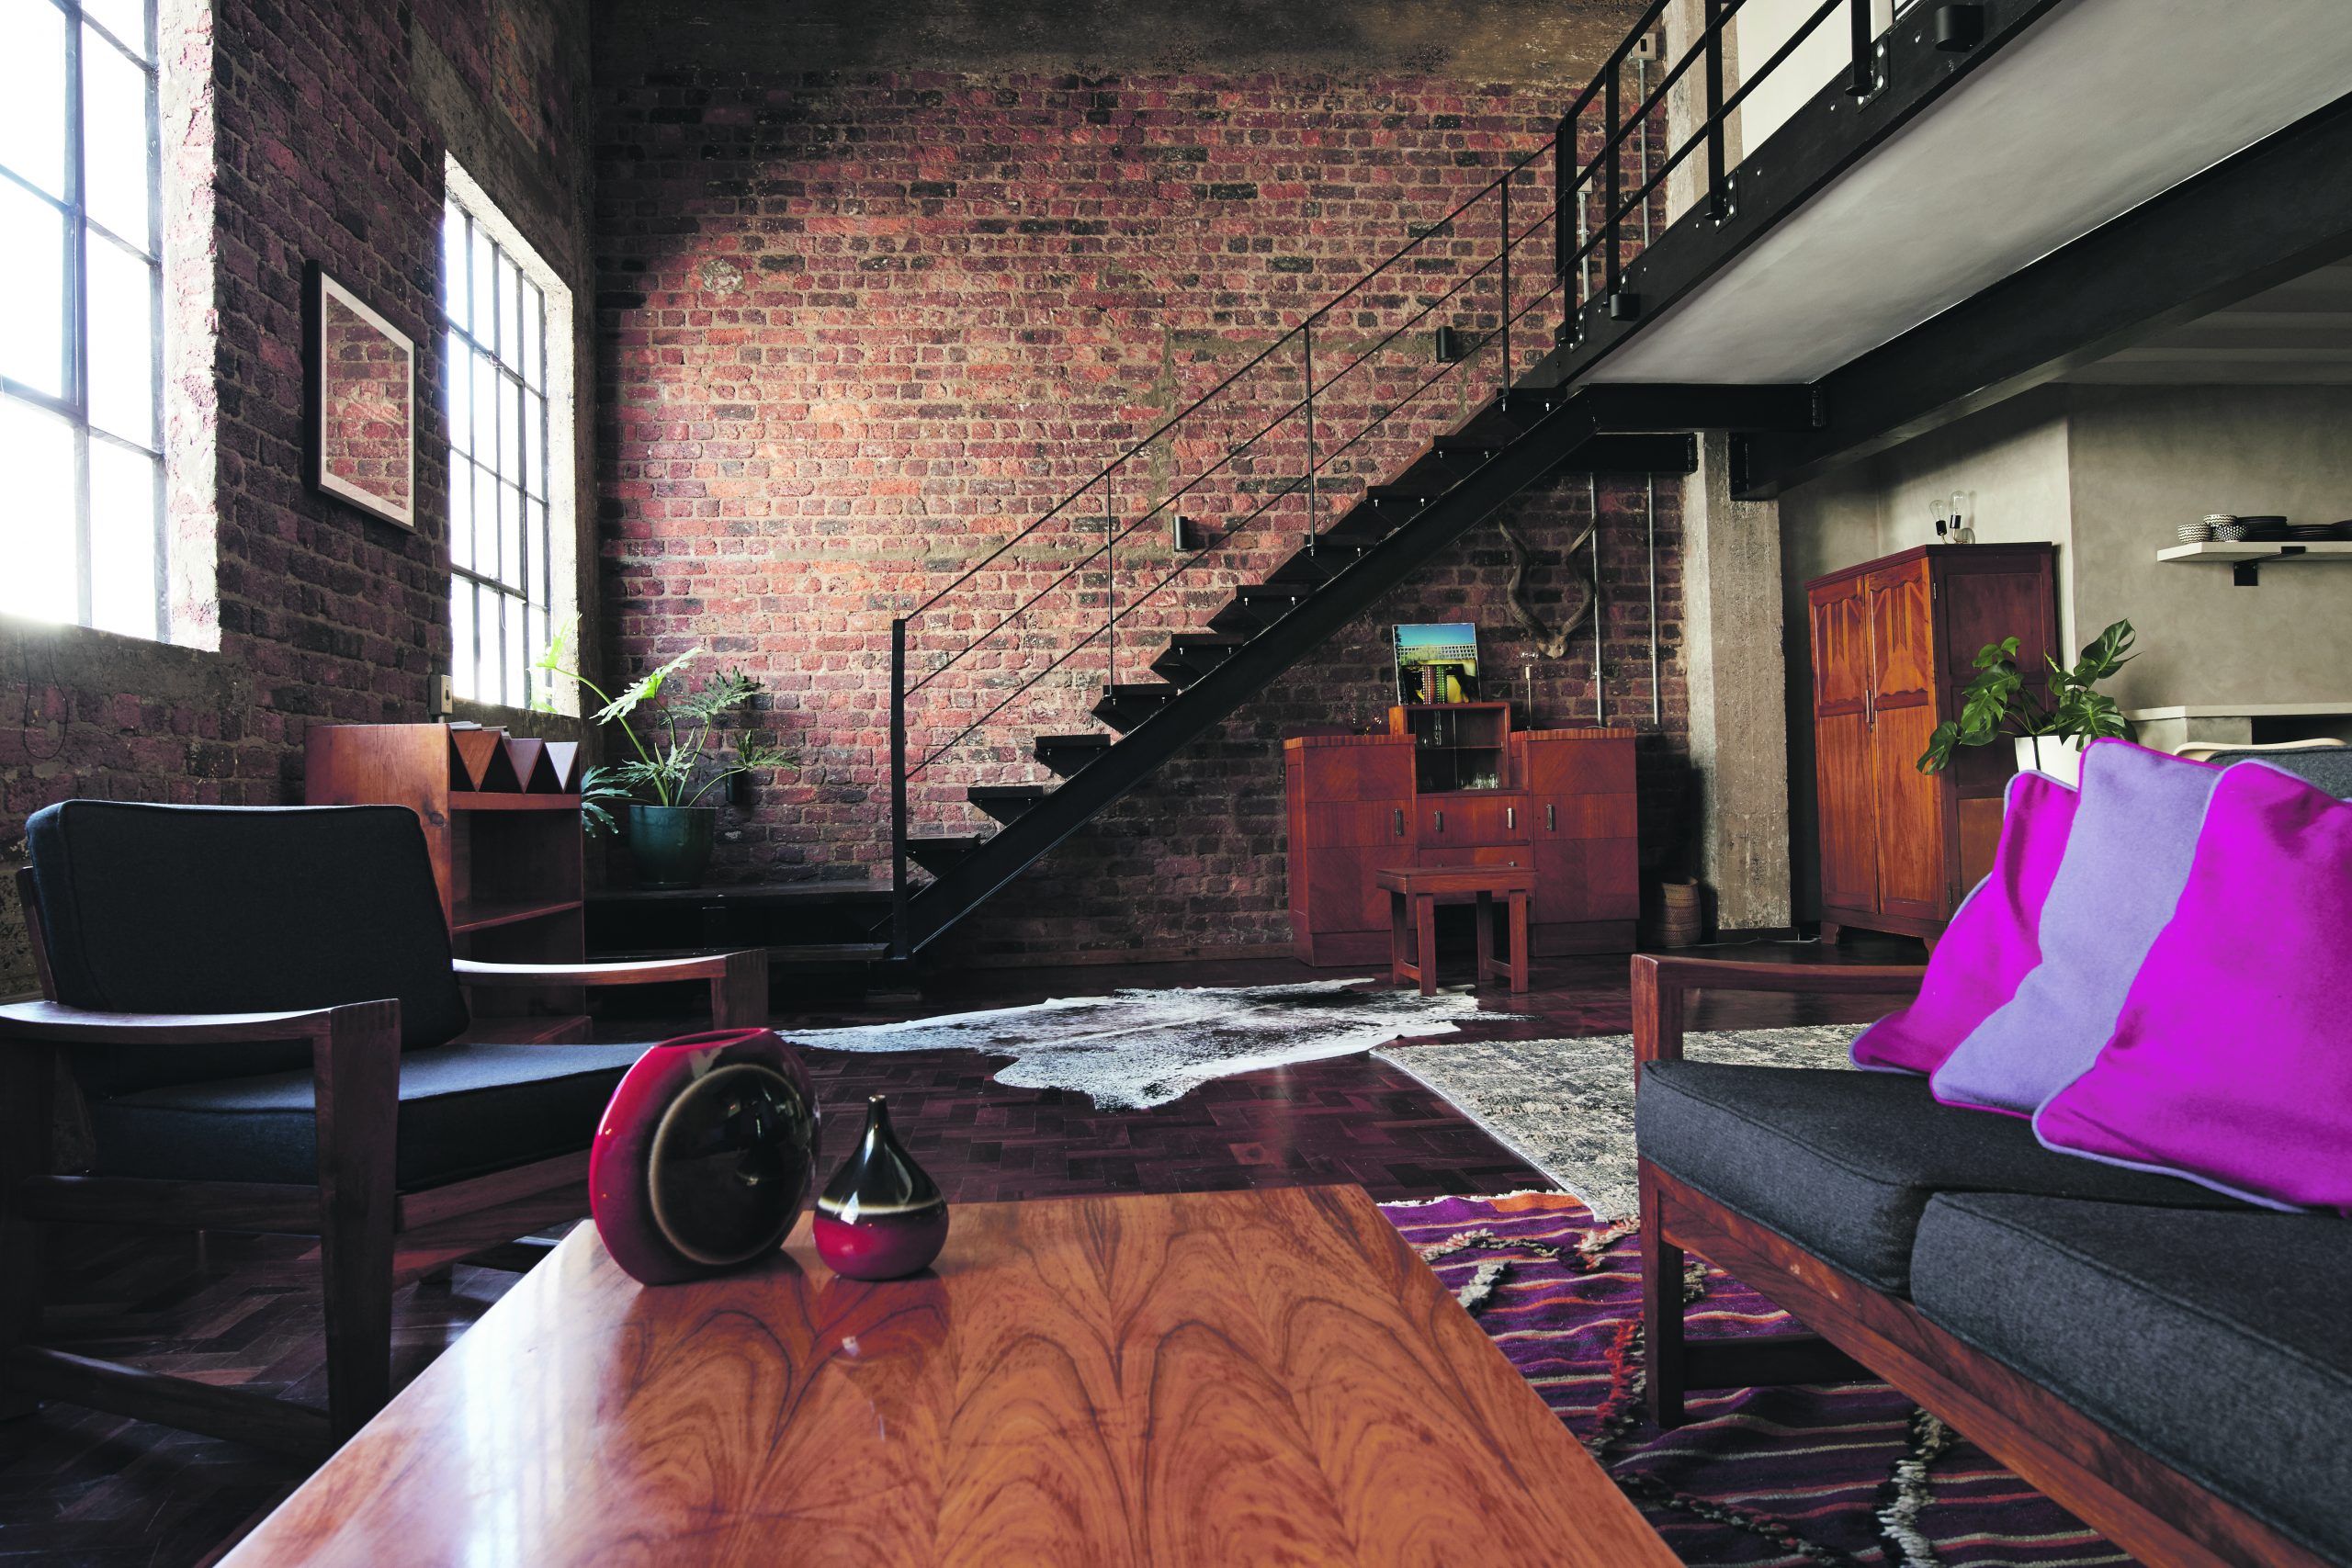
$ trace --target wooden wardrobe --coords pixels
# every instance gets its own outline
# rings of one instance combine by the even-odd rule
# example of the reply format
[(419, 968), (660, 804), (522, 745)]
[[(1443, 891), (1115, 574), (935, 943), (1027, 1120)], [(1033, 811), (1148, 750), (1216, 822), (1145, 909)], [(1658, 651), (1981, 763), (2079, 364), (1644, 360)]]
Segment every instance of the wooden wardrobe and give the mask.
[(1961, 750), (1951, 769), (1924, 774), (1916, 766), (1937, 724), (1957, 716), (1978, 649), (2014, 635), (2019, 639), (2018, 665), (2038, 694), (2046, 675), (2045, 654), (2058, 654), (2053, 545), (1924, 546), (1830, 573), (1806, 584), (1824, 942), (1847, 925), (1936, 940), (1966, 892), (1988, 871), (2000, 829), (2004, 790), (2015, 771), (2013, 749), (2005, 742)]

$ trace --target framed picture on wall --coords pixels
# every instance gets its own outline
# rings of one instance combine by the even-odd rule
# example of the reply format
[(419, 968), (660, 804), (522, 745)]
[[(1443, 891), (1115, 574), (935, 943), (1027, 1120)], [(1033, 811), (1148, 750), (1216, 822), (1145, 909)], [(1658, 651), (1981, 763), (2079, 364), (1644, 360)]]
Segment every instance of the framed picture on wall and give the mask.
[(414, 529), (415, 456), (415, 355), (413, 341), (312, 262), (305, 265), (305, 478), (311, 487), (397, 526)]
[(1404, 705), (1459, 703), (1477, 700), (1478, 664), (1475, 625), (1470, 622), (1395, 626), (1395, 641), (1397, 701)]

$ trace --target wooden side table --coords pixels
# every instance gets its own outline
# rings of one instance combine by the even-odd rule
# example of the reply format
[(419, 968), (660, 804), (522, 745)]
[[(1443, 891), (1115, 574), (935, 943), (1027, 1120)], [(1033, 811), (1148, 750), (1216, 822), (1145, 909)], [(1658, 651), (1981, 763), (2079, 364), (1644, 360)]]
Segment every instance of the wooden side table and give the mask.
[[(1528, 991), (1528, 912), (1536, 877), (1532, 867), (1504, 865), (1466, 866), (1382, 869), (1375, 872), (1375, 886), (1389, 892), (1391, 913), (1391, 981), (1395, 986), (1416, 980), (1423, 997), (1435, 991), (1435, 905), (1475, 897), (1476, 905), (1477, 947), (1476, 984), (1491, 976), (1506, 978), (1512, 995)], [(1508, 898), (1510, 954), (1507, 963), (1493, 956), (1491, 910), (1495, 897)], [(1413, 929), (1408, 934), (1408, 903)]]

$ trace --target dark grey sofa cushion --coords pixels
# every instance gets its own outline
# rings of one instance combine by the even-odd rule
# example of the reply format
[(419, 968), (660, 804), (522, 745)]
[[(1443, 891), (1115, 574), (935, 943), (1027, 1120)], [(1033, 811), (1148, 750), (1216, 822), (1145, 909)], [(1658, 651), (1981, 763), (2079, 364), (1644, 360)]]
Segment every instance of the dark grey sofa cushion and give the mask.
[(2352, 1221), (2262, 1212), (2192, 1213), (2001, 1194), (1940, 1195), (1928, 1205), (1917, 1234), (1912, 1294), (1923, 1314), (1961, 1339), (2056, 1393), (2070, 1404), (2325, 1558), (2352, 1562), (2352, 1331), (2345, 1314), (2352, 1295)]
[(1908, 1289), (1913, 1235), (1929, 1198), (1939, 1191), (1999, 1190), (2205, 1208), (2247, 1207), (2182, 1179), (2130, 1171), (2042, 1149), (2023, 1119), (1937, 1105), (1925, 1079), (1911, 1075), (1680, 1061), (1646, 1067), (1636, 1103), (1639, 1152), (1678, 1179), (1878, 1289), (1902, 1294)]
[(2210, 753), (2204, 760), (2217, 766), (2227, 767), (2242, 761), (2256, 761), (2293, 774), (2341, 798), (2352, 798), (2352, 747), (2291, 751), (2228, 750)]
[[(587, 1148), (614, 1087), (648, 1046), (448, 1044), (402, 1054), (394, 1180), (401, 1190), (417, 1190)], [(148, 1089), (96, 1102), (92, 1113), (101, 1173), (134, 1177), (298, 1183), (317, 1181), (313, 1081), (308, 1069)]]
[[(423, 831), (415, 813), (403, 807), (221, 807), (72, 800), (36, 812), (25, 829), (33, 880), (59, 1001), (93, 1010), (173, 1013), (298, 1010), (385, 998), (400, 1000), (403, 1046), (439, 1045), (465, 1029), (468, 1019)], [(309, 1063), (310, 1044), (296, 1040), (240, 1046), (147, 1046), (74, 1050), (67, 1056), (85, 1092), (98, 1098), (152, 1086), (288, 1069)]]

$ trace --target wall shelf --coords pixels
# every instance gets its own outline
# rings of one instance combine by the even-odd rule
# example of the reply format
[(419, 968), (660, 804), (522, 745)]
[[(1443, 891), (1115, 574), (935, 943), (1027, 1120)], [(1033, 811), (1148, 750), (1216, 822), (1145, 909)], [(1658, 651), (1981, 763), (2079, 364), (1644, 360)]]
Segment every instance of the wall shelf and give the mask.
[(2229, 542), (2216, 541), (2178, 545), (2158, 550), (2159, 561), (2231, 563), (2304, 558), (2314, 560), (2352, 560), (2352, 541), (2245, 541)]

